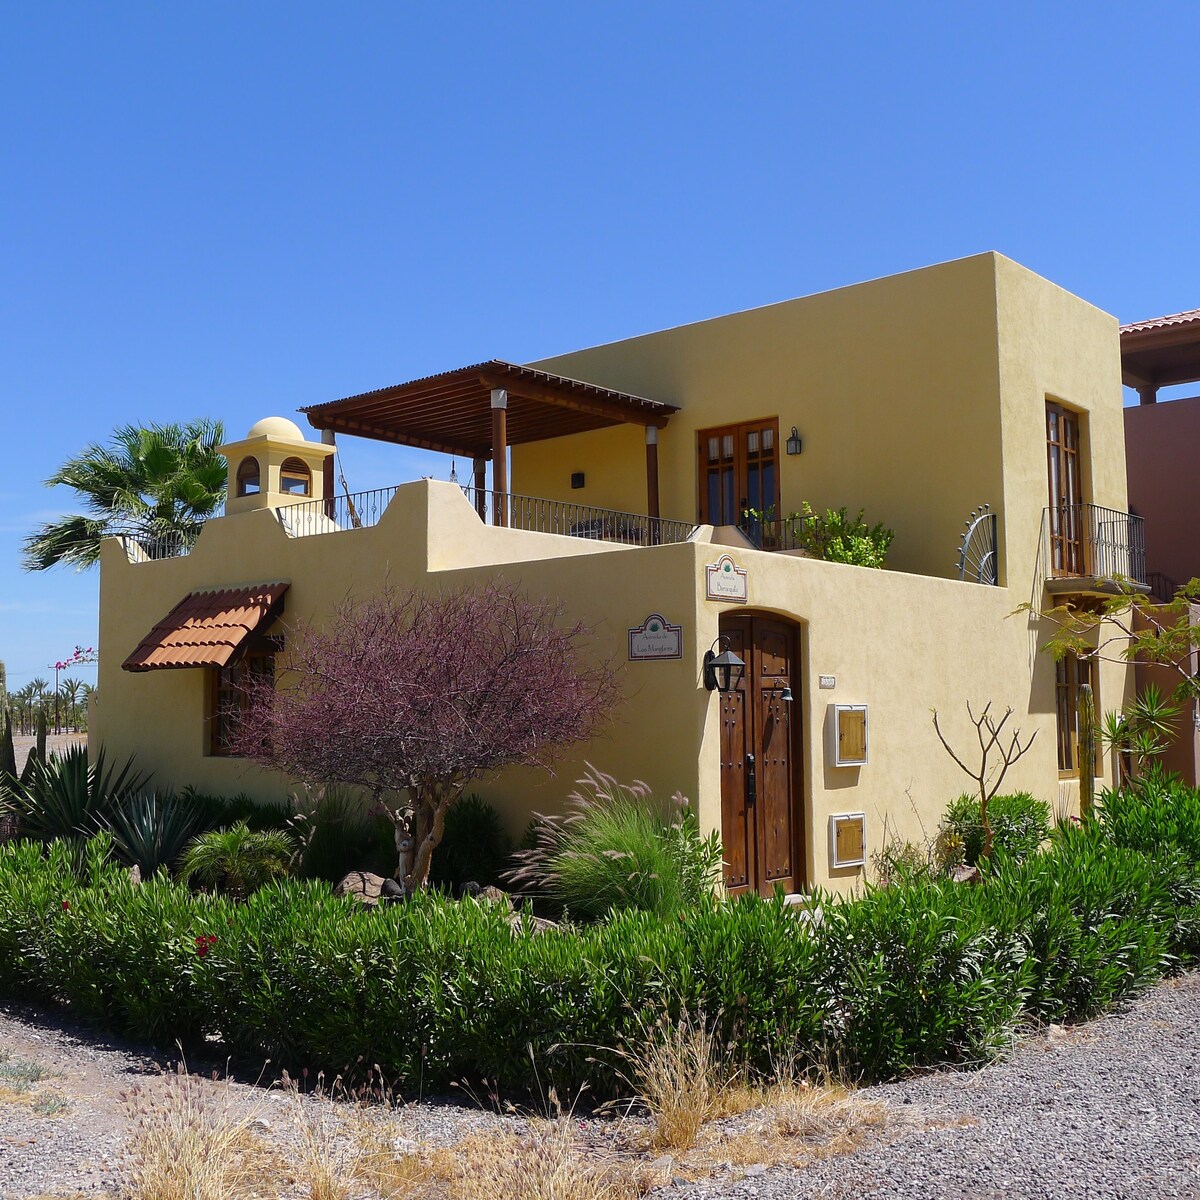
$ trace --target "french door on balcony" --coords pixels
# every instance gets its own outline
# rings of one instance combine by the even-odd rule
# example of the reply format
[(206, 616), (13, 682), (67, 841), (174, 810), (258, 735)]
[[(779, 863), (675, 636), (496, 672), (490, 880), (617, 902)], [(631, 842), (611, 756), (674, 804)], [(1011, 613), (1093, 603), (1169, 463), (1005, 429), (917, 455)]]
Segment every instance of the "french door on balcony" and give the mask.
[(704, 524), (723, 525), (747, 525), (747, 510), (759, 515), (749, 519), (752, 524), (762, 520), (774, 521), (778, 516), (779, 492), (778, 467), (778, 419), (772, 418), (762, 420), (701, 430), (698, 434), (699, 521)]
[(1087, 570), (1084, 553), (1083, 502), (1080, 469), (1080, 436), (1078, 415), (1057, 404), (1048, 402), (1046, 407), (1049, 493), (1049, 516), (1048, 529), (1051, 573), (1057, 576), (1082, 576)]

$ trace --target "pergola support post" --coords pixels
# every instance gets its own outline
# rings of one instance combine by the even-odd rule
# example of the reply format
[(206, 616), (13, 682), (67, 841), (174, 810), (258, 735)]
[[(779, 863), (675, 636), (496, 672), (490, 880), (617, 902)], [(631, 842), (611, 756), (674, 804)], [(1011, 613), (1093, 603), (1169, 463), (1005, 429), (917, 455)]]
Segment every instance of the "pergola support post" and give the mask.
[(647, 512), (650, 519), (650, 544), (659, 544), (661, 535), (658, 457), (658, 428), (648, 424), (645, 429), (647, 484)]
[(494, 495), (493, 524), (500, 526), (508, 526), (507, 431), (507, 412), (508, 394), (506, 389), (492, 388), (491, 393), (493, 486)]
[(476, 456), (473, 460), (473, 482), (475, 510), (482, 521), (486, 523), (487, 511), (486, 472), (486, 458)]
[[(330, 454), (325, 457), (322, 467), (324, 508), (326, 517), (331, 521), (335, 519), (336, 496), (335, 471), (335, 454)], [(335, 432), (330, 429), (321, 429), (321, 444), (336, 447)]]
[(1157, 402), (1157, 398), (1158, 386), (1153, 384), (1146, 384), (1137, 386), (1139, 397), (1139, 401), (1141, 405), (1153, 404)]

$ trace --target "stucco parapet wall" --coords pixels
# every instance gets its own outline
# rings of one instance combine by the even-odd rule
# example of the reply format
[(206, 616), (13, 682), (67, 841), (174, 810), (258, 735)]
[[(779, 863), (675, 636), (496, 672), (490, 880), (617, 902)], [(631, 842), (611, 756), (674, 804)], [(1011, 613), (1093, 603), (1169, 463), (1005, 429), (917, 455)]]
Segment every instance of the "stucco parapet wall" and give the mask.
[[(330, 543), (337, 543), (336, 557), (343, 558), (352, 544), (355, 556), (402, 555), (412, 567), (426, 572), (633, 551), (660, 551), (666, 547), (640, 547), (582, 537), (501, 527), (483, 523), (459, 486), (431, 479), (400, 485), (375, 524), (361, 528), (332, 528), (322, 532), (295, 532), (287, 520), (287, 508), (251, 510), (208, 520), (188, 556), (144, 561), (118, 538), (106, 539), (102, 546), (101, 564), (111, 569), (122, 563), (147, 571), (153, 569), (185, 577), (192, 586), (224, 585), (233, 563), (245, 560), (249, 549), (263, 570), (277, 576), (280, 563), (295, 563), (298, 569), (330, 554)], [(716, 540), (711, 526), (701, 526), (691, 540), (700, 544)]]

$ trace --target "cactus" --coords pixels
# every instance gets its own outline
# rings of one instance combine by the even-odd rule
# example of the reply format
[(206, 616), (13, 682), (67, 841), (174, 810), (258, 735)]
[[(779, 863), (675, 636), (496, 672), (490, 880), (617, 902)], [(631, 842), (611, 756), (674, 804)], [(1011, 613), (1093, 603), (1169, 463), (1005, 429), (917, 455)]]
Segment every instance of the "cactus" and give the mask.
[(1095, 796), (1095, 780), (1097, 760), (1096, 741), (1096, 717), (1094, 697), (1091, 685), (1084, 683), (1079, 686), (1077, 710), (1078, 728), (1078, 751), (1081, 817), (1087, 820), (1092, 814)]
[(40, 707), (37, 714), (35, 753), (40, 761), (45, 762), (46, 758), (47, 723), (47, 715), (45, 707)]

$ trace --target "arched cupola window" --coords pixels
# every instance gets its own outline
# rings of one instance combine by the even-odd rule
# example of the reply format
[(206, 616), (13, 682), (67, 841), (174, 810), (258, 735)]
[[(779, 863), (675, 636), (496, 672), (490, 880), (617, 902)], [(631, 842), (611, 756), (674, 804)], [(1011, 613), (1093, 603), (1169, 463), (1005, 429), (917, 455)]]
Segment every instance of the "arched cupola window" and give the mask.
[(260, 467), (257, 459), (251, 456), (242, 460), (237, 469), (236, 482), (237, 496), (251, 496), (259, 494), (261, 489)]
[(304, 461), (296, 457), (290, 457), (283, 462), (280, 469), (280, 490), (283, 494), (298, 496), (310, 496), (312, 492), (312, 476), (310, 468)]

